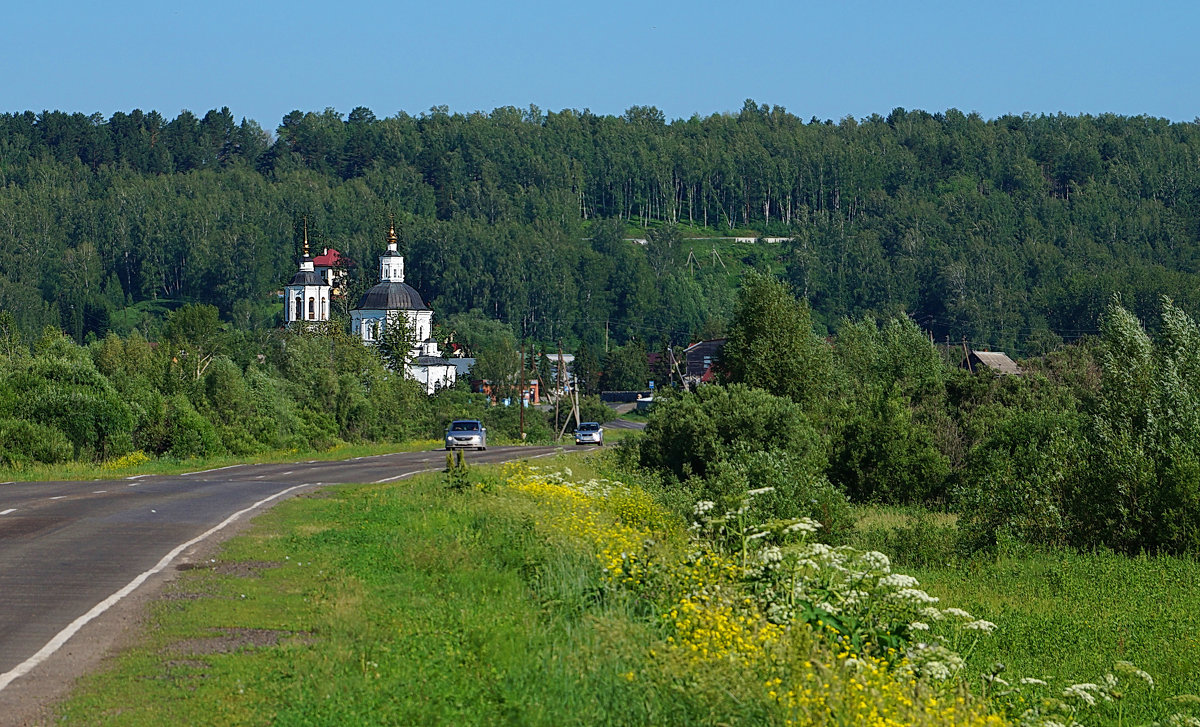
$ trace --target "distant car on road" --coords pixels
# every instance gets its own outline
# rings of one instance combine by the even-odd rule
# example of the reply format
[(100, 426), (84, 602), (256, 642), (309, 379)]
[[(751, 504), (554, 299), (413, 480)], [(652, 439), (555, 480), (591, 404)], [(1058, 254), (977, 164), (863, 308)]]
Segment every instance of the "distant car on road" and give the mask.
[(575, 432), (575, 441), (577, 445), (592, 444), (603, 446), (603, 429), (598, 422), (582, 422)]
[(455, 420), (450, 423), (445, 436), (445, 450), (470, 448), (481, 450), (486, 450), (486, 429), (479, 420)]

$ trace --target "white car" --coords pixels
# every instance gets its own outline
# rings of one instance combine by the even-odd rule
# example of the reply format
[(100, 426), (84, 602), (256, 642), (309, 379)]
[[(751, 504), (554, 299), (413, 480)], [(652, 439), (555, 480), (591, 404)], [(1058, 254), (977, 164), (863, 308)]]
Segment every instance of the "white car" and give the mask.
[(598, 422), (582, 422), (575, 431), (575, 441), (577, 445), (590, 444), (594, 444), (598, 446), (603, 446), (603, 429)]
[(445, 438), (445, 450), (468, 448), (486, 450), (486, 429), (479, 420), (454, 420), (448, 427)]

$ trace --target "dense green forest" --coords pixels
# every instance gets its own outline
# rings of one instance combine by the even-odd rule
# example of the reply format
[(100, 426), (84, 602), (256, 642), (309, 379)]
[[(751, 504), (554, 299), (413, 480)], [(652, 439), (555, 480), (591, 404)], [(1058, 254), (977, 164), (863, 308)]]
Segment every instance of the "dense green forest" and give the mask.
[[(654, 107), (633, 107), (620, 117), (582, 111), (499, 108), (489, 113), (451, 113), (444, 108), (380, 119), (366, 109), (287, 114), (273, 134), (225, 109), (166, 118), (154, 111), (91, 115), (55, 112), (0, 114), (0, 304), (28, 337), (54, 323), (78, 341), (141, 325), (148, 336), (162, 312), (182, 302), (215, 304), (224, 319), (245, 330), (274, 324), (275, 292), (294, 269), (301, 221), (306, 216), (316, 245), (337, 247), (355, 262), (353, 291), (370, 284), (387, 214), (396, 214), (408, 255), (409, 278), (442, 316), (476, 309), (511, 326), (520, 338), (601, 344), (606, 329), (616, 343), (635, 337), (652, 347), (722, 333), (732, 311), (736, 278), (744, 267), (774, 270), (810, 301), (816, 324), (833, 330), (843, 317), (906, 312), (934, 335), (1033, 355), (1097, 329), (1098, 317), (1114, 292), (1138, 317), (1153, 318), (1165, 293), (1186, 310), (1198, 310), (1196, 238), (1200, 235), (1200, 125), (1139, 116), (1007, 116), (987, 121), (974, 114), (896, 110), (884, 117), (807, 122), (782, 108), (747, 101), (741, 112), (669, 121)], [(790, 244), (724, 247), (727, 265), (689, 266), (683, 237), (729, 234), (790, 237)]]

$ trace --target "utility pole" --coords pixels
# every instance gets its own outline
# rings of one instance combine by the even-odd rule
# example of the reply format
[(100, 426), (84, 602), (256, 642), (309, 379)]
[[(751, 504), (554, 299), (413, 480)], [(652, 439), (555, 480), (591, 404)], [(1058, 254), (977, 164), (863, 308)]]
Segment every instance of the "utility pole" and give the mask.
[[(560, 339), (559, 348), (557, 374), (557, 383), (555, 395), (555, 419), (556, 425), (559, 420), (560, 412), (560, 405), (561, 395), (563, 391), (564, 366), (563, 359), (562, 345)], [(561, 430), (557, 438), (561, 440), (562, 435)]]
[(525, 421), (524, 415), (525, 403), (525, 391), (526, 385), (524, 373), (525, 355), (525, 345), (522, 343), (521, 351), (519, 380), (518, 378), (519, 390), (520, 424), (520, 438), (523, 443), (526, 437), (524, 425)]
[[(609, 353), (609, 322), (610, 321), (606, 320), (605, 327), (605, 353)], [(561, 354), (561, 345), (560, 347), (560, 356)]]

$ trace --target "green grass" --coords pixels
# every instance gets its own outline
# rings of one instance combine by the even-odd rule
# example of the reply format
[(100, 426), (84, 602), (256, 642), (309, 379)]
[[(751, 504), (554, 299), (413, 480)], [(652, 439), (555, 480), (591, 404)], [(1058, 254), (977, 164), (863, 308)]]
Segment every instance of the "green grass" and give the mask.
[(1096, 682), (1119, 660), (1130, 661), (1150, 674), (1159, 685), (1153, 692), (1132, 692), (1125, 707), (1132, 724), (1142, 724), (1181, 711), (1166, 700), (1181, 694), (1200, 694), (1200, 565), (1193, 560), (1170, 557), (1129, 557), (1112, 553), (1077, 553), (1062, 551), (968, 561), (955, 567), (911, 569), (930, 593), (999, 625), (992, 637), (981, 641), (971, 661), (976, 676), (997, 661), (1005, 665), (1004, 676), (1014, 682), (1020, 677), (1042, 678), (1059, 687), (1078, 682)]
[(1153, 692), (1132, 691), (1123, 706), (1130, 725), (1165, 719), (1182, 708), (1167, 701), (1181, 694), (1200, 694), (1200, 563), (1187, 557), (1130, 557), (1109, 552), (1082, 553), (1066, 550), (1019, 549), (999, 555), (963, 555), (958, 548), (955, 515), (912, 508), (871, 506), (855, 508), (857, 527), (852, 544), (885, 552), (892, 558), (894, 569), (917, 577), (930, 594), (998, 625), (997, 632), (979, 642), (968, 663), (969, 678), (978, 690), (982, 676), (998, 663), (1005, 665), (1001, 676), (1014, 683), (1022, 677), (1041, 678), (1053, 685), (1050, 696), (1058, 696), (1067, 684), (1099, 681), (1117, 660), (1130, 661), (1153, 676), (1158, 686)]
[(155, 458), (133, 466), (116, 467), (102, 463), (74, 462), (53, 465), (40, 464), (17, 468), (0, 467), (0, 481), (47, 481), (109, 479), (136, 474), (154, 474), (167, 475), (239, 464), (251, 464), (293, 462), (299, 459), (336, 460), (398, 452), (417, 451), (436, 448), (441, 444), (436, 440), (413, 440), (400, 443), (342, 444), (327, 450), (275, 450), (248, 456), (224, 456), (181, 460), (172, 458)]
[[(66, 724), (272, 724), (285, 725), (546, 724), (662, 723), (647, 713), (644, 697), (623, 675), (635, 668), (643, 637), (621, 613), (623, 604), (597, 604), (589, 583), (594, 557), (548, 547), (532, 530), (528, 512), (505, 494), (449, 493), (438, 475), (390, 486), (344, 486), (282, 504), (259, 519), (251, 533), (229, 542), (215, 562), (183, 574), (166, 599), (155, 605), (146, 641), (114, 662), (107, 671), (87, 678), (60, 712)], [(536, 593), (529, 586), (541, 577), (544, 581)]]

